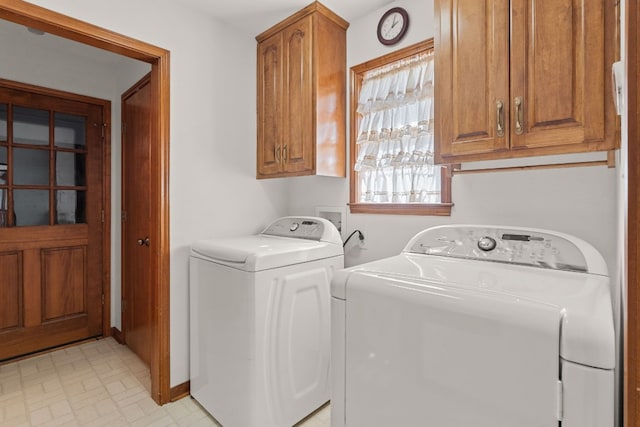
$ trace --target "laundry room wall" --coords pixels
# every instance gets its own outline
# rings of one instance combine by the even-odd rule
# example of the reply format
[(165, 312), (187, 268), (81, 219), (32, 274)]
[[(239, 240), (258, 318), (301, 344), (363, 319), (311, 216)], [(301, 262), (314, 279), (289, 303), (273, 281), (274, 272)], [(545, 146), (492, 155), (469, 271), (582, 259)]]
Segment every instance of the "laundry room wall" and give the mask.
[[(180, 2), (160, 0), (114, 0), (107, 2), (96, 0), (75, 1), (33, 0), (32, 3), (166, 49), (170, 51), (170, 192), (171, 287), (170, 292), (170, 386), (175, 386), (189, 380), (189, 357), (188, 256), (192, 241), (218, 236), (255, 233), (275, 218), (286, 214), (287, 205), (285, 181), (280, 179), (257, 181), (255, 177), (256, 152), (255, 75), (256, 42), (254, 38)], [(152, 11), (154, 19), (145, 19)]]
[[(347, 214), (346, 225), (348, 233), (359, 228), (365, 235), (364, 247), (351, 240), (346, 248), (345, 261), (348, 266), (397, 254), (415, 233), (430, 226), (455, 223), (492, 224), (544, 228), (574, 235), (594, 245), (604, 256), (613, 278), (612, 283), (617, 288), (618, 267), (617, 248), (617, 168), (588, 167), (458, 175), (453, 177), (452, 192), (454, 206), (450, 217), (395, 215)], [(350, 24), (347, 37), (348, 68), (434, 36), (433, 0), (399, 0)], [(317, 206), (345, 207), (349, 199), (349, 179), (321, 177), (303, 177), (290, 180), (289, 211), (293, 214), (314, 214)], [(376, 39), (376, 29), (379, 18), (385, 11), (394, 6), (404, 7), (410, 15), (410, 26), (404, 41), (392, 48), (381, 45)], [(539, 158), (494, 162), (465, 163), (462, 167), (496, 167), (509, 165), (538, 164), (549, 159)], [(561, 156), (563, 162), (607, 158), (603, 153), (584, 155)]]

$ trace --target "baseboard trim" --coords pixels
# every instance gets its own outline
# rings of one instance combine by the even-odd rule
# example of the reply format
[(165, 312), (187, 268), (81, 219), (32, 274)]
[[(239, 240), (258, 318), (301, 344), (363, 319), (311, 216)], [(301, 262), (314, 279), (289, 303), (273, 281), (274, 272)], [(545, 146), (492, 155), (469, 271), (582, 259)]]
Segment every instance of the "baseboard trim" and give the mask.
[(111, 335), (119, 344), (123, 345), (125, 344), (123, 335), (121, 331), (117, 328), (116, 327), (112, 327), (111, 330)]
[(189, 395), (190, 393), (190, 381), (187, 381), (183, 383), (171, 388), (170, 391), (170, 401), (173, 402)]

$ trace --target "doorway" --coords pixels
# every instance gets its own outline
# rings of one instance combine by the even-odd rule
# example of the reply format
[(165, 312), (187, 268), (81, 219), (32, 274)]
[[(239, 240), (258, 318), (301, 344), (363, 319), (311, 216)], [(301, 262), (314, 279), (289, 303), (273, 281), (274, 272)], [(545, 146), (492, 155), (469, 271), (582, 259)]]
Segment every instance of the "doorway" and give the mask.
[(169, 328), (169, 263), (170, 259), (169, 232), (169, 183), (168, 179), (169, 163), (169, 51), (101, 28), (20, 0), (0, 4), (0, 18), (85, 44), (146, 62), (151, 64), (150, 85), (152, 104), (150, 118), (151, 161), (149, 166), (150, 176), (150, 190), (147, 199), (151, 211), (149, 238), (156, 243), (149, 251), (149, 261), (151, 292), (150, 306), (153, 307), (150, 316), (151, 341), (150, 350), (151, 396), (159, 405), (170, 401)]

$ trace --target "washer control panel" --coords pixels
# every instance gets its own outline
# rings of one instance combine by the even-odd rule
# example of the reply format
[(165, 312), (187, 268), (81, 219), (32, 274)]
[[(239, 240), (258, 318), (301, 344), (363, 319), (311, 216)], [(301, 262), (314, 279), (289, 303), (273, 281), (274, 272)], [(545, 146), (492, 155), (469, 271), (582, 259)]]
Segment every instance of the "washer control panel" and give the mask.
[(498, 227), (454, 226), (444, 226), (427, 229), (416, 235), (405, 248), (405, 252), (432, 255), (527, 265), (552, 269), (584, 272), (588, 271), (585, 256), (578, 246), (565, 237), (537, 230), (531, 231), (523, 229), (510, 229)]
[(262, 233), (263, 234), (283, 237), (300, 238), (319, 241), (323, 239), (325, 228), (324, 230), (325, 224), (317, 218), (293, 217), (285, 217), (277, 220), (268, 226)]

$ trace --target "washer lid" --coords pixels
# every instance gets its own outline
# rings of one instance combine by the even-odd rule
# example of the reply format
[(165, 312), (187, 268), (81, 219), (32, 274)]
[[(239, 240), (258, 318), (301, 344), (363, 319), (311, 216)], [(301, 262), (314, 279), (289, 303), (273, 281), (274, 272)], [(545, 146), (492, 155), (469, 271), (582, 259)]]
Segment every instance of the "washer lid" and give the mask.
[(515, 307), (526, 303), (535, 302), (555, 309), (561, 316), (560, 356), (575, 363), (611, 370), (615, 365), (615, 353), (613, 319), (608, 276), (542, 268), (504, 263), (494, 263), (477, 260), (404, 253), (396, 256), (338, 271), (332, 279), (331, 291), (334, 297), (347, 300), (347, 311), (349, 299), (349, 283), (352, 278), (365, 276), (384, 278), (390, 286), (409, 286), (425, 292), (435, 292), (455, 298), (461, 293), (480, 293), (503, 300), (507, 297)]
[(254, 235), (241, 237), (206, 240), (196, 242), (192, 245), (191, 256), (212, 262), (222, 264), (245, 271), (253, 272), (275, 268), (343, 255), (343, 246), (325, 242), (265, 235)]

